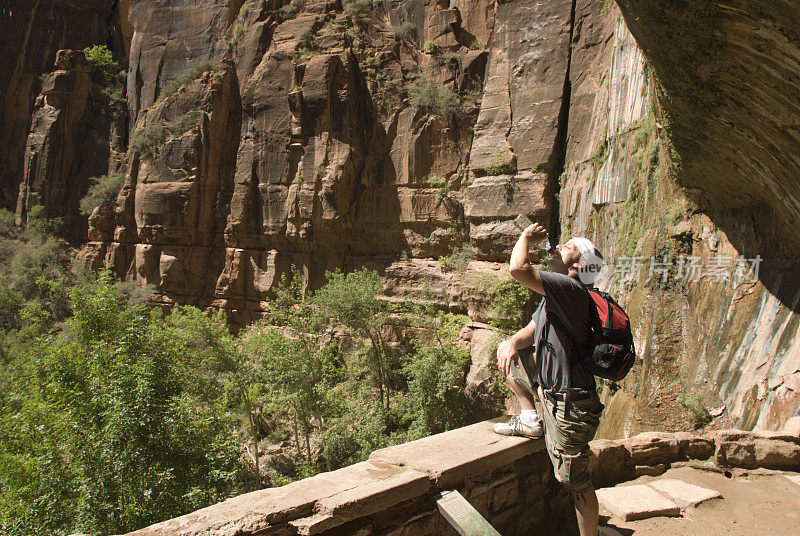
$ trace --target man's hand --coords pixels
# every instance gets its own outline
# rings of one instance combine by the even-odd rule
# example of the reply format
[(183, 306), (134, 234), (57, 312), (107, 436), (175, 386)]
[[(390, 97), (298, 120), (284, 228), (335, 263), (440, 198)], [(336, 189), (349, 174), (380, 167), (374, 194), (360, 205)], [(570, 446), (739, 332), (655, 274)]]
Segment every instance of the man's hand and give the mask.
[(536, 242), (540, 242), (545, 239), (549, 237), (546, 229), (537, 223), (533, 223), (533, 224), (527, 227), (523, 232), (529, 240)]
[(508, 376), (510, 372), (512, 364), (516, 364), (519, 359), (519, 354), (518, 354), (514, 344), (509, 338), (498, 345), (497, 352), (497, 358), (498, 366), (504, 377)]

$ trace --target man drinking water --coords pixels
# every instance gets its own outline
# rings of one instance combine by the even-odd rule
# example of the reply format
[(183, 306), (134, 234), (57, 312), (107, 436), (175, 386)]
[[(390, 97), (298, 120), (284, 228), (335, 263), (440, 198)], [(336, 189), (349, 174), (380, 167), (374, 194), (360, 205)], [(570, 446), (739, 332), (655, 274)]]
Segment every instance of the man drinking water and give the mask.
[[(541, 271), (528, 262), (529, 244), (540, 242), (548, 236), (546, 230), (538, 224), (532, 224), (523, 231), (512, 251), (510, 269), (512, 277), (528, 288), (544, 296), (528, 324), (499, 345), (497, 352), (498, 366), (518, 400), (521, 411), (506, 423), (495, 425), (495, 432), (505, 435), (519, 435), (534, 438), (544, 437), (546, 446), (557, 480), (569, 490), (573, 496), (578, 523), (581, 536), (596, 536), (598, 532), (598, 501), (589, 476), (589, 441), (594, 437), (603, 407), (596, 392), (593, 374), (582, 365), (580, 357), (584, 355), (591, 337), (590, 300), (583, 283), (592, 284), (602, 265), (602, 258), (593, 243), (585, 238), (574, 238), (563, 244), (559, 244), (546, 258), (549, 271)], [(522, 358), (518, 352), (535, 344), (537, 349)]]

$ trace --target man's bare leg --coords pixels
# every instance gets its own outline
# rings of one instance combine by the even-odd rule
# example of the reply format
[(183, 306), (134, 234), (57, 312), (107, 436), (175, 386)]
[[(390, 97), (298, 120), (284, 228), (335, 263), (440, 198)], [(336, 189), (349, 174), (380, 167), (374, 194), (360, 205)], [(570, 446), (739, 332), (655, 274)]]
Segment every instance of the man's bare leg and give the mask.
[(532, 395), (523, 387), (517, 383), (510, 373), (507, 377), (507, 382), (510, 389), (516, 396), (519, 401), (521, 411), (522, 410), (531, 410), (535, 409)]
[(587, 492), (580, 494), (573, 493), (575, 507), (579, 530), (581, 536), (598, 536), (598, 531), (599, 509), (598, 500), (593, 486)]

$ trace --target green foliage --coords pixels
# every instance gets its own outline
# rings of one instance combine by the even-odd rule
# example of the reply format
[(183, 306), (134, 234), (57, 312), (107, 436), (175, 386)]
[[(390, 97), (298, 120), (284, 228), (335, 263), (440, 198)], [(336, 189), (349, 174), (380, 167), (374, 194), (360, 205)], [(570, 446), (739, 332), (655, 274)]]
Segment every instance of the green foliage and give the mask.
[(524, 286), (512, 279), (501, 279), (492, 286), (490, 292), (491, 299), (490, 314), (490, 323), (499, 328), (509, 331), (515, 331), (522, 327), (523, 319), (529, 309), (528, 305), (531, 299), (531, 294)]
[(399, 41), (404, 42), (408, 42), (413, 41), (416, 35), (416, 26), (409, 21), (405, 21), (398, 26), (394, 27), (395, 38)]
[(95, 66), (95, 70), (92, 74), (93, 79), (101, 86), (103, 96), (108, 107), (116, 113), (124, 111), (125, 105), (125, 84), (126, 72), (113, 58), (111, 51), (105, 45), (96, 45), (84, 49), (84, 54), (87, 60)]
[(253, 401), (260, 404), (276, 427), (281, 419), (288, 419), (295, 434), (295, 442), (298, 447), (298, 453), (309, 464), (313, 462), (311, 446), (312, 422), (315, 416), (327, 413), (326, 406), (330, 404), (330, 391), (339, 378), (337, 354), (333, 345), (321, 345), (313, 334), (298, 333), (292, 338), (285, 337), (272, 328), (257, 324), (244, 331), (240, 338), (245, 355), (257, 364), (253, 384), (250, 389)]
[(465, 393), (463, 379), (470, 360), (470, 350), (457, 347), (454, 343), (458, 333), (464, 323), (462, 317), (441, 313), (438, 318), (439, 326), (436, 332), (434, 345), (420, 348), (409, 357), (404, 367), (404, 371), (409, 377), (408, 407), (412, 422), (409, 431), (410, 440), (451, 429), (463, 425), (470, 403), (470, 397)]
[(208, 72), (212, 72), (220, 68), (219, 62), (212, 60), (202, 60), (190, 66), (174, 79), (166, 83), (163, 87), (158, 97), (157, 102), (165, 99), (176, 93), (179, 89), (190, 82), (199, 78), (204, 74)]
[(608, 140), (604, 135), (598, 142), (593, 153), (590, 157), (588, 161), (591, 162), (595, 170), (596, 171), (602, 167), (606, 160), (608, 156), (609, 152)]
[(449, 271), (465, 272), (470, 262), (475, 259), (474, 251), (469, 243), (464, 243), (461, 247), (457, 248), (449, 255), (439, 257), (438, 261), (444, 270)]
[[(402, 102), (398, 86), (394, 83), (386, 83), (373, 94), (373, 102), (376, 111), (380, 117), (387, 118), (393, 115), (401, 106)], [(382, 73), (378, 73), (380, 76)]]
[(156, 157), (160, 148), (166, 143), (169, 138), (182, 136), (187, 132), (197, 126), (199, 120), (202, 115), (202, 110), (190, 110), (178, 118), (164, 123), (148, 123), (137, 131), (134, 136), (131, 145), (137, 151), (152, 158)]
[(113, 202), (120, 190), (124, 180), (124, 175), (121, 173), (110, 173), (112, 174), (89, 178), (90, 183), (91, 183), (86, 195), (81, 199), (79, 205), (80, 211), (83, 215), (88, 216), (93, 212), (94, 208), (109, 203)]
[(691, 394), (683, 393), (678, 396), (677, 402), (685, 409), (686, 409), (695, 428), (699, 428), (711, 422), (712, 418), (708, 410), (706, 409), (700, 396), (696, 394)]
[(486, 44), (483, 41), (476, 37), (469, 45), (470, 50), (482, 50), (486, 48)]
[(435, 175), (428, 178), (427, 183), (429, 187), (437, 189), (437, 197), (439, 202), (441, 202), (448, 197), (451, 189), (451, 185), (446, 178)]
[(296, 62), (300, 62), (316, 54), (320, 50), (315, 40), (315, 32), (311, 29), (307, 29), (307, 30), (299, 32), (295, 35), (296, 44), (293, 56), (293, 60)]
[(369, 364), (367, 378), (377, 387), (381, 401), (388, 410), (390, 402), (392, 383), (392, 371), (394, 357), (391, 350), (384, 340), (381, 330), (386, 321), (386, 311), (382, 301), (376, 299), (382, 288), (379, 275), (374, 271), (364, 269), (344, 274), (340, 271), (326, 272), (328, 283), (314, 294), (313, 301), (323, 316), (329, 318), (336, 324), (346, 326), (352, 334), (369, 341), (370, 345), (366, 350), (366, 360)]
[(408, 87), (408, 94), (410, 102), (426, 109), (432, 113), (441, 117), (447, 117), (459, 113), (462, 109), (460, 97), (449, 87), (436, 82), (424, 74), (412, 82)]
[(249, 5), (246, 1), (241, 7), (237, 18), (242, 19), (246, 17), (249, 11)]
[(241, 36), (244, 31), (244, 27), (242, 23), (236, 23), (234, 26), (232, 34), (234, 40), (238, 39)]
[(601, 3), (600, 15), (605, 16), (613, 3), (613, 0), (593, 0), (597, 3)]
[(513, 174), (518, 171), (512, 155), (507, 152), (502, 150), (498, 150), (491, 154), (489, 164), (485, 169), (486, 175), (493, 176), (507, 174)]
[[(233, 337), (222, 313), (205, 314), (193, 307), (177, 307), (169, 314), (143, 308), (151, 290), (114, 281), (109, 273), (72, 275), (66, 272), (64, 244), (47, 234), (54, 225), (35, 207), (24, 230), (15, 226), (10, 212), (0, 210), (0, 252), (10, 261), (0, 267), (0, 512), (0, 532), (14, 536), (79, 532), (122, 533), (191, 511), (266, 483), (277, 485), (365, 459), (374, 449), (465, 424), (471, 401), (462, 388), (470, 353), (454, 344), (467, 317), (439, 314), (420, 306), (418, 328), (435, 328), (432, 342), (393, 350), (384, 340), (383, 332), (392, 318), (380, 298), (381, 281), (376, 271), (327, 272), (329, 283), (312, 295), (305, 292), (297, 269), (282, 277), (270, 302), (271, 322), (250, 325)], [(280, 455), (264, 455), (264, 441), (280, 444)]]
[(467, 278), (467, 283), (484, 296), (489, 305), (488, 314), (490, 324), (506, 331), (517, 331), (523, 324), (523, 320), (530, 314), (533, 296), (525, 287), (514, 280), (491, 272), (474, 272)]
[(288, 4), (281, 7), (278, 11), (279, 19), (282, 21), (293, 19), (300, 11), (305, 5), (305, 0), (293, 0)]
[(343, 11), (346, 16), (353, 18), (363, 14), (369, 13), (373, 8), (371, 0), (343, 0)]
[(639, 172), (629, 186), (627, 198), (619, 214), (619, 221), (617, 235), (617, 244), (620, 255), (629, 257), (634, 255), (639, 239), (643, 230), (648, 223), (646, 202), (648, 191), (654, 183), (662, 165), (661, 159), (659, 155), (660, 143), (656, 129), (654, 118), (650, 112), (634, 136), (634, 143), (635, 151), (634, 158)]
[(432, 40), (424, 40), (423, 46), (423, 50), (428, 54), (435, 55), (442, 53), (444, 50), (444, 48), (437, 44)]
[(355, 25), (352, 25), (347, 27), (344, 34), (352, 40), (359, 39), (361, 35), (361, 31), (359, 27)]
[(34, 339), (28, 351), (17, 354), (11, 371), (3, 374), (4, 383), (13, 382), (16, 388), (5, 393), (1, 418), (5, 434), (0, 435), (0, 522), (6, 534), (39, 534), (77, 531), (111, 533), (125, 532), (208, 505), (246, 488), (247, 475), (239, 461), (238, 442), (233, 414), (218, 403), (219, 381), (212, 374), (223, 373), (236, 363), (219, 363), (218, 354), (200, 342), (231, 346), (224, 317), (208, 318), (199, 313), (179, 309), (165, 319), (156, 311), (148, 316), (140, 309), (128, 308), (107, 274), (91, 290), (77, 287), (71, 293), (74, 315), (65, 322), (64, 337)]

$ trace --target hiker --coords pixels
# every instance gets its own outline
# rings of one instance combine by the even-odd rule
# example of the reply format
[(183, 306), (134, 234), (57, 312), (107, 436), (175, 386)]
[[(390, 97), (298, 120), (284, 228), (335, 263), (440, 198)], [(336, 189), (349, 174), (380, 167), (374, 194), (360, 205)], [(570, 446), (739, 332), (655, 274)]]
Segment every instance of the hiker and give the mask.
[[(598, 532), (598, 501), (589, 476), (589, 441), (594, 437), (603, 407), (597, 395), (593, 373), (583, 366), (579, 357), (585, 354), (591, 335), (590, 300), (583, 283), (590, 284), (599, 272), (603, 260), (593, 243), (585, 238), (575, 238), (557, 246), (546, 258), (550, 271), (541, 271), (528, 261), (529, 245), (547, 239), (547, 231), (538, 224), (532, 224), (523, 231), (512, 251), (510, 269), (512, 277), (530, 289), (544, 296), (528, 324), (499, 345), (497, 352), (498, 365), (510, 388), (517, 397), (521, 411), (506, 423), (495, 424), (494, 431), (500, 434), (540, 438), (544, 435), (546, 448), (552, 463), (557, 480), (569, 490), (573, 497), (581, 536), (595, 536)], [(537, 350), (520, 355), (519, 351), (535, 345)]]

